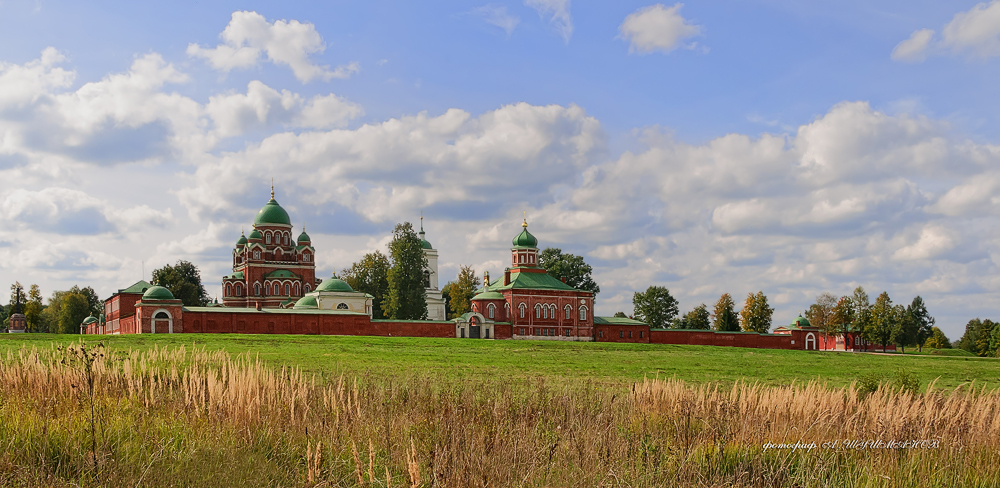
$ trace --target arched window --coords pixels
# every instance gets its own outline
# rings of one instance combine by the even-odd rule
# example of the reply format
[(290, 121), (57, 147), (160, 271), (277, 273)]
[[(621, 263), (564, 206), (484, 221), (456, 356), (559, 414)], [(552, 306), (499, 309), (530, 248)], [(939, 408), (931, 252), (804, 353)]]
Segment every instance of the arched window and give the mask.
[(155, 314), (154, 319), (170, 319), (170, 317), (168, 313), (164, 311), (159, 311), (159, 312)]
[(304, 261), (306, 262), (310, 262), (310, 257), (309, 253), (305, 253), (304, 256)]
[(255, 260), (259, 260), (260, 258), (260, 252), (259, 250), (255, 250), (254, 253), (254, 258)]
[(524, 263), (524, 256), (523, 254), (519, 254), (518, 256), (518, 260), (519, 264), (522, 263)]
[(272, 236), (270, 232), (266, 232), (265, 235), (265, 239), (267, 244), (271, 244), (271, 238)]
[(427, 269), (423, 272), (424, 282), (424, 287), (426, 288), (430, 288), (430, 273)]
[(232, 296), (232, 288), (230, 284), (226, 284), (225, 289), (225, 296)]
[(300, 285), (299, 283), (295, 283), (294, 288), (294, 293), (296, 296), (300, 295)]
[(509, 303), (505, 303), (504, 305), (505, 313), (505, 318), (509, 319), (510, 317), (510, 307)]
[(308, 284), (307, 283), (304, 287), (304, 289), (305, 293), (309, 293), (311, 290), (311, 286)]
[(237, 283), (235, 286), (235, 292), (236, 296), (241, 296), (243, 295), (242, 288), (241, 284)]
[(541, 306), (537, 304), (534, 306), (536, 314), (536, 319), (539, 318), (541, 318)]
[(282, 256), (282, 253), (280, 248), (275, 250), (275, 260), (280, 260)]
[(338, 310), (348, 310), (349, 308), (347, 304), (345, 303), (339, 303), (336, 308)]
[(520, 316), (521, 319), (525, 318), (526, 306), (524, 303), (520, 303), (522, 304), (519, 304)]
[(265, 292), (267, 296), (271, 296), (272, 294), (272, 287), (270, 283), (266, 283), (265, 288)]
[(488, 305), (488, 316), (491, 320), (495, 318), (495, 305), (491, 303), (491, 304)]
[(256, 296), (260, 296), (261, 292), (260, 285), (259, 281), (258, 283), (254, 283), (254, 295)]
[(566, 320), (570, 320), (571, 318), (571, 311), (572, 307), (570, 305), (566, 305), (564, 310), (565, 312), (565, 318)]
[(587, 319), (587, 312), (588, 310), (586, 306), (581, 306), (580, 309), (580, 320), (582, 321), (586, 321)]

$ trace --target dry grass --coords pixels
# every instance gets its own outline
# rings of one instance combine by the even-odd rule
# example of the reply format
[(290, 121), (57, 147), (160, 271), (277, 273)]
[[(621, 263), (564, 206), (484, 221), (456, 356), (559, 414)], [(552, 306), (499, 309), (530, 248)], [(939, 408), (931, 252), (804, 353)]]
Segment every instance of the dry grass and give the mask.
[[(293, 369), (272, 369), (255, 358), (179, 348), (109, 355), (99, 348), (75, 346), (69, 350), (23, 350), (3, 357), (0, 373), (0, 485), (10, 486), (694, 486), (997, 486), (1000, 472), (1000, 393), (968, 387), (946, 392), (931, 388), (919, 395), (881, 390), (861, 398), (854, 386), (834, 390), (817, 384), (771, 387), (742, 383), (726, 389), (671, 380), (645, 380), (624, 392), (583, 383), (555, 386), (516, 377), (466, 381), (408, 374), (388, 378), (343, 376), (322, 383)], [(822, 448), (823, 443), (846, 439), (904, 440), (923, 439), (939, 441), (937, 449), (874, 449)], [(816, 443), (813, 450), (761, 449), (765, 443)]]

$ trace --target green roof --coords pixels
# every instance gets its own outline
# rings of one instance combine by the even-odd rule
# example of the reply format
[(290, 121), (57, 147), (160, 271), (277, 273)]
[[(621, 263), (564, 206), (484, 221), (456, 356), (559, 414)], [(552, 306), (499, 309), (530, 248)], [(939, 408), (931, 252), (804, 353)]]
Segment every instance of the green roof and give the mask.
[(483, 292), (476, 295), (471, 300), (486, 300), (503, 299), (505, 298), (501, 293), (493, 291), (486, 291), (488, 292)]
[(118, 293), (143, 293), (153, 285), (143, 280), (140, 280), (134, 284), (124, 289), (118, 290)]
[(621, 317), (601, 317), (595, 316), (593, 321), (595, 325), (647, 325), (646, 323), (638, 320)]
[(305, 229), (303, 229), (302, 233), (298, 236), (297, 241), (298, 242), (310, 242), (311, 240), (307, 233), (306, 234)]
[(254, 239), (259, 240), (263, 239), (263, 237), (261, 233), (260, 233), (255, 227), (249, 236), (249, 239)]
[(98, 319), (92, 316), (89, 316), (83, 320), (82, 324), (84, 325), (88, 325), (93, 323), (98, 322)]
[(275, 200), (272, 194), (272, 197), (260, 210), (254, 220), (254, 225), (269, 224), (276, 224), (291, 225), (290, 219), (288, 214)]
[(298, 300), (293, 307), (295, 309), (317, 309), (318, 307), (316, 297), (312, 296), (306, 296)]
[(236, 244), (236, 247), (239, 247), (245, 245), (248, 241), (245, 235), (241, 233), (241, 235)]
[(152, 286), (142, 295), (142, 301), (172, 300), (176, 299), (167, 288), (160, 286)]
[(227, 276), (223, 279), (244, 279), (244, 273), (241, 271), (237, 271), (239, 272), (235, 272), (230, 275)]
[(421, 245), (423, 249), (433, 249), (433, 248), (430, 242), (425, 239), (421, 238)]
[[(197, 307), (193, 306), (189, 307), (185, 306), (182, 310), (192, 312), (249, 313), (284, 314), (319, 314), (346, 315), (365, 316), (365, 313), (346, 310), (331, 310), (311, 309), (307, 308), (303, 309), (291, 308), (293, 309), (269, 308), (265, 308), (259, 311), (255, 308), (241, 307)], [(398, 322), (393, 320), (390, 322)]]
[(280, 269), (271, 272), (265, 276), (265, 279), (274, 279), (287, 278), (298, 279), (299, 277), (293, 273), (287, 270)]
[(333, 292), (354, 292), (353, 288), (349, 284), (342, 280), (335, 278), (324, 280), (316, 289), (316, 291)]
[(497, 291), (509, 289), (540, 289), (563, 290), (573, 290), (580, 291), (566, 284), (545, 272), (522, 272), (515, 269), (511, 273), (511, 281), (509, 285), (504, 285), (502, 279), (499, 279), (490, 285), (489, 291)]
[(528, 232), (526, 222), (522, 224), (523, 228), (522, 232), (512, 240), (513, 247), (519, 247), (536, 248), (538, 243), (537, 239), (533, 235)]

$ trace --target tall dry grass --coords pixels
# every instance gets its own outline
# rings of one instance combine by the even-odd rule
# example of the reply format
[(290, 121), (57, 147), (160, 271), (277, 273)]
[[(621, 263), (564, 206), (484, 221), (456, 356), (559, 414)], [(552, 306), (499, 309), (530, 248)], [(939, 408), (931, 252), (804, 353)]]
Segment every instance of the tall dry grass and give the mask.
[[(1000, 472), (1000, 393), (968, 387), (946, 392), (931, 388), (919, 395), (882, 390), (863, 397), (853, 386), (834, 390), (815, 383), (776, 388), (741, 382), (730, 388), (651, 379), (624, 390), (581, 384), (553, 387), (541, 380), (519, 378), (514, 370), (499, 377), (460, 381), (407, 373), (388, 378), (364, 374), (317, 379), (293, 369), (273, 369), (253, 357), (181, 348), (110, 353), (98, 347), (78, 345), (69, 350), (23, 350), (3, 357), (0, 372), (0, 486), (19, 486), (763, 486), (997, 486)], [(822, 443), (847, 440), (934, 440), (938, 448), (906, 449), (822, 447)], [(764, 444), (816, 443), (815, 449), (763, 449)]]

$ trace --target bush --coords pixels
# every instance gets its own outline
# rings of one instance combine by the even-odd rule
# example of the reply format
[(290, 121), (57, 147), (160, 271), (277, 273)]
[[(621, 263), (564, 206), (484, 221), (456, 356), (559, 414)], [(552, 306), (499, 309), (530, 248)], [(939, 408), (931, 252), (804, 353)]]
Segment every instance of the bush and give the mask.
[(864, 398), (880, 389), (889, 389), (895, 392), (908, 392), (913, 395), (917, 394), (920, 388), (920, 381), (914, 373), (901, 369), (897, 369), (895, 373), (874, 372), (862, 375), (858, 378), (856, 386), (859, 398)]

